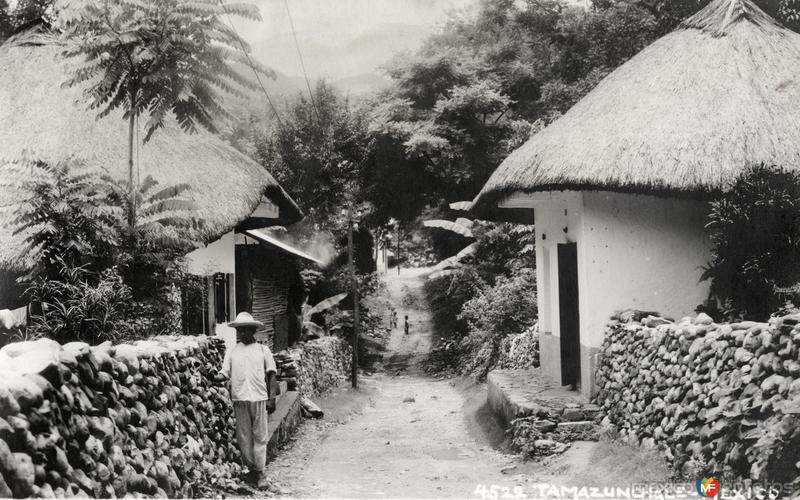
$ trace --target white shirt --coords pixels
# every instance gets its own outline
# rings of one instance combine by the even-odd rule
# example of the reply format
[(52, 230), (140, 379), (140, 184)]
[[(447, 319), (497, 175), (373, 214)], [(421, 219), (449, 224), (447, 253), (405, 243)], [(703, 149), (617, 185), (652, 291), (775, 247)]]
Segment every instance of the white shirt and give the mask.
[(222, 370), (231, 380), (231, 400), (236, 401), (261, 401), (269, 399), (266, 377), (267, 372), (277, 372), (275, 361), (269, 348), (265, 345), (254, 342), (248, 345), (239, 343), (225, 353)]

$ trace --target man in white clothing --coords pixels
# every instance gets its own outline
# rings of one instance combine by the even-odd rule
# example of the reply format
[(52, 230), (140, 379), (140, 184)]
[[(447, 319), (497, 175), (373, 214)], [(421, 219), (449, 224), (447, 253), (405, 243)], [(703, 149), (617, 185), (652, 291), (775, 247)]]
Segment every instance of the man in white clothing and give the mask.
[(223, 363), (223, 372), (228, 376), (236, 423), (236, 432), (238, 444), (245, 464), (249, 470), (249, 479), (260, 487), (268, 486), (264, 471), (266, 465), (268, 428), (267, 423), (268, 407), (274, 410), (275, 398), (277, 392), (276, 365), (270, 349), (265, 345), (257, 343), (254, 336), (257, 328), (264, 324), (254, 319), (249, 313), (241, 312), (229, 325), (235, 328), (237, 333), (237, 344), (227, 351)]

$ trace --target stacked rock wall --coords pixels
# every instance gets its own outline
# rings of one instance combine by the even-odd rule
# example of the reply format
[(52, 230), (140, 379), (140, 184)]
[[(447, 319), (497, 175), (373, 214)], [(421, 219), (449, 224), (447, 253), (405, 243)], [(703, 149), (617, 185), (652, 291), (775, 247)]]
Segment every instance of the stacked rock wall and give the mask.
[(219, 373), (224, 353), (223, 340), (204, 337), (161, 337), (132, 344), (89, 346), (80, 342), (61, 346), (49, 340), (11, 344), (0, 350), (0, 497), (59, 497), (90, 496), (94, 497), (151, 496), (189, 497), (197, 495), (201, 482), (238, 473), (239, 452), (236, 448), (232, 412), (224, 376)]
[(352, 350), (349, 344), (339, 337), (332, 336), (321, 338), (298, 344), (287, 350), (275, 354), (276, 362), (278, 369), (278, 378), (287, 382), (289, 390), (297, 390), (308, 396), (316, 396), (324, 394), (349, 379), (352, 363)]
[(717, 325), (705, 314), (675, 323), (656, 317), (625, 314), (622, 322), (618, 316), (608, 326), (597, 373), (598, 392), (597, 399), (605, 414), (605, 421), (618, 429), (622, 436), (646, 446), (660, 446), (684, 475), (710, 473), (729, 478), (782, 483), (797, 481), (800, 459), (800, 316), (792, 315), (773, 319), (768, 323), (745, 322)]

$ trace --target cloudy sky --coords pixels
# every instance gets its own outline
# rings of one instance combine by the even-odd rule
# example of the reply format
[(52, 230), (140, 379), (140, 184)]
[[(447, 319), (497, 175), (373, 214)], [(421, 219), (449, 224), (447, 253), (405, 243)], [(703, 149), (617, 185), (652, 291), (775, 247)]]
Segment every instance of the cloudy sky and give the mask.
[[(390, 58), (394, 51), (412, 50), (418, 47), (423, 38), (446, 20), (448, 13), (468, 11), (477, 0), (287, 0), (308, 72), (310, 77), (346, 78), (374, 72), (375, 68)], [(259, 6), (263, 19), (261, 23), (237, 22), (237, 26), (244, 38), (252, 44), (256, 55), (260, 61), (287, 75), (302, 75), (284, 0), (252, 0)]]

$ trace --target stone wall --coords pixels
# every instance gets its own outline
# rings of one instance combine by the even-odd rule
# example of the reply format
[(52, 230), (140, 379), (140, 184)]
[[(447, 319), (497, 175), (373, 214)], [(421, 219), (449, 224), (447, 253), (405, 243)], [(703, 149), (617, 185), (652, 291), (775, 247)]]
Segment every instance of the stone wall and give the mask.
[(324, 394), (349, 379), (352, 365), (352, 348), (347, 342), (337, 336), (329, 336), (297, 344), (289, 349), (275, 354), (276, 362), (278, 369), (278, 378), (287, 382), (289, 390), (297, 390), (308, 396), (316, 396)]
[(717, 325), (705, 314), (674, 323), (663, 318), (628, 312), (612, 319), (607, 328), (597, 375), (598, 389), (597, 400), (605, 415), (604, 422), (616, 428), (622, 437), (648, 447), (659, 446), (685, 477), (702, 477), (702, 473), (731, 478), (784, 483), (797, 480), (800, 453), (800, 316), (794, 315), (771, 319), (769, 323), (743, 322)]
[(60, 344), (47, 340), (9, 344), (0, 351), (0, 497), (53, 497), (90, 496), (95, 497), (150, 496), (195, 497), (202, 482), (239, 474), (239, 453), (235, 445), (233, 418), (224, 376), (219, 373), (224, 353), (224, 342), (219, 339), (203, 337), (160, 337), (149, 340), (115, 346), (108, 344), (92, 347), (82, 343)]

